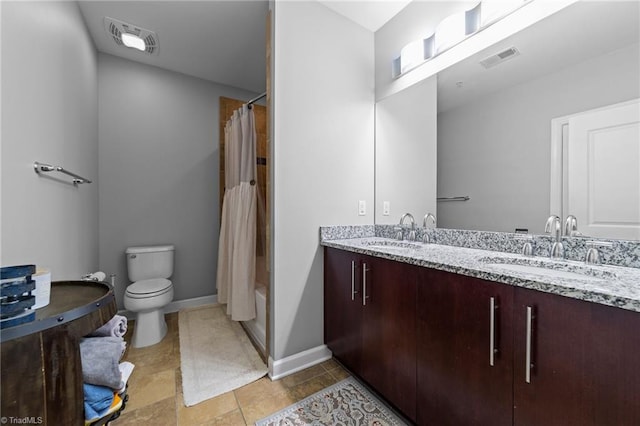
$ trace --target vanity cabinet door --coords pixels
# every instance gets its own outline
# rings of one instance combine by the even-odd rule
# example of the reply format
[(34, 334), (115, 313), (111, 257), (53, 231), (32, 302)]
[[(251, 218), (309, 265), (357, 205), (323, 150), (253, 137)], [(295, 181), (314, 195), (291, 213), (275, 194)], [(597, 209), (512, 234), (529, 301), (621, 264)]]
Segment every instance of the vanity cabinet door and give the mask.
[(515, 327), (514, 344), (514, 425), (640, 425), (640, 332), (640, 316), (636, 313), (593, 303), (525, 289), (516, 289), (514, 320)]
[(357, 375), (361, 373), (361, 352), (362, 302), (360, 290), (361, 282), (360, 255), (346, 251), (330, 248), (325, 248), (324, 267), (324, 327), (325, 343), (331, 350), (336, 358)]
[(363, 326), (362, 333), (362, 378), (399, 409), (410, 419), (416, 421), (416, 292), (417, 267), (407, 264), (375, 257), (363, 256), (362, 263)]
[(513, 342), (512, 335), (513, 287), (437, 270), (421, 268), (417, 288), (417, 384), (417, 424), (425, 425), (512, 425)]

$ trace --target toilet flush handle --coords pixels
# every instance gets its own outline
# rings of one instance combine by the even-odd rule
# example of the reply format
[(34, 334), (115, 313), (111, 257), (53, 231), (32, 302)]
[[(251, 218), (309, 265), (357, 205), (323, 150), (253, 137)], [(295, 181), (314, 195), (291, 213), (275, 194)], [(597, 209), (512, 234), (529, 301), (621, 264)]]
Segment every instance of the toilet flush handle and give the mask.
[(131, 253), (130, 258), (133, 259), (137, 258), (137, 255), (136, 254), (132, 254)]

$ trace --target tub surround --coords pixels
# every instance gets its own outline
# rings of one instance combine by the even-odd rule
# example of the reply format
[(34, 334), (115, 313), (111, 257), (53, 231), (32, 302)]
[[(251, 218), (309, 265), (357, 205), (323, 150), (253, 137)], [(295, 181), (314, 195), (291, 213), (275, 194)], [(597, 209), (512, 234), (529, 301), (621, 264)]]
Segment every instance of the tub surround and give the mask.
[(548, 276), (518, 271), (508, 271), (495, 266), (496, 263), (537, 264), (544, 260), (546, 268), (580, 272), (587, 266), (583, 260), (586, 254), (585, 242), (593, 239), (581, 237), (564, 238), (566, 260), (551, 260), (548, 255), (552, 240), (549, 236), (531, 235), (535, 257), (526, 257), (519, 254), (525, 241), (529, 241), (524, 234), (442, 229), (429, 229), (430, 238), (435, 244), (420, 244), (423, 228), (417, 228), (416, 247), (400, 250), (396, 247), (370, 246), (377, 241), (400, 241), (393, 239), (395, 226), (387, 225), (361, 227), (347, 226), (322, 227), (320, 231), (321, 245), (373, 256), (526, 288), (640, 312), (640, 243), (634, 241), (606, 240), (614, 244), (601, 250), (602, 265), (587, 265), (595, 276), (576, 277)]

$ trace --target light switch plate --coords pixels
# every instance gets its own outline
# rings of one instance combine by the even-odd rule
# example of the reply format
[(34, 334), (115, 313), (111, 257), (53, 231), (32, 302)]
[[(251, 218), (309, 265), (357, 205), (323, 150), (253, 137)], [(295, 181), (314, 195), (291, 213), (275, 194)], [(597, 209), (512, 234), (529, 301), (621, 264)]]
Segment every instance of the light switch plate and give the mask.
[(388, 201), (384, 201), (383, 204), (383, 215), (385, 216), (389, 216), (390, 214), (390, 202)]
[(366, 215), (366, 201), (364, 200), (359, 200), (358, 207), (358, 213), (361, 217), (362, 216)]

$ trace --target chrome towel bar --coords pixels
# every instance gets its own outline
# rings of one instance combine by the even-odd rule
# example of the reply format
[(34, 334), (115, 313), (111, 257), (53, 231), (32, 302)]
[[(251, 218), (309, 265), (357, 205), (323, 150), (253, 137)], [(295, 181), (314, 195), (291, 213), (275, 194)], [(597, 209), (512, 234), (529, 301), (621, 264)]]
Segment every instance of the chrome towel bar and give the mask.
[(438, 196), (437, 201), (466, 201), (470, 200), (470, 197), (468, 196), (458, 196), (454, 197), (439, 197)]
[(54, 166), (44, 163), (34, 162), (34, 169), (37, 174), (44, 172), (60, 172), (68, 175), (73, 177), (73, 181), (72, 181), (74, 185), (88, 183), (92, 183), (92, 181), (69, 171), (60, 166)]

